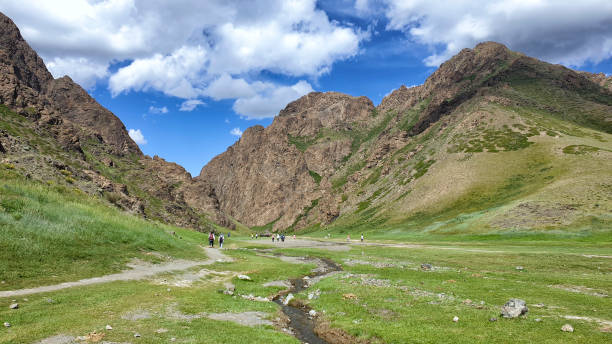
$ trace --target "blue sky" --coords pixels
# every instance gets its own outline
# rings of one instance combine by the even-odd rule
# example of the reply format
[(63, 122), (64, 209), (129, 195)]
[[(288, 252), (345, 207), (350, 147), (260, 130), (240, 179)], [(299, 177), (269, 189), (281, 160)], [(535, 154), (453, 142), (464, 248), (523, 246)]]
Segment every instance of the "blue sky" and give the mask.
[(145, 154), (157, 155), (180, 164), (195, 176), (208, 161), (234, 143), (247, 127), (258, 124), (266, 126), (286, 103), (312, 91), (337, 91), (356, 96), (366, 95), (376, 104), (394, 88), (421, 84), (440, 64), (463, 48), (470, 48), (481, 41), (494, 40), (532, 56), (577, 69), (612, 74), (612, 5), (610, 1), (586, 0), (580, 2), (535, 0), (509, 0), (436, 2), (421, 0), (340, 0), (330, 1), (298, 0), (222, 1), (92, 0), (22, 1), (0, 0), (0, 10), (15, 21), (25, 38), (39, 53), (55, 77), (69, 75), (87, 89), (92, 96), (121, 119)]

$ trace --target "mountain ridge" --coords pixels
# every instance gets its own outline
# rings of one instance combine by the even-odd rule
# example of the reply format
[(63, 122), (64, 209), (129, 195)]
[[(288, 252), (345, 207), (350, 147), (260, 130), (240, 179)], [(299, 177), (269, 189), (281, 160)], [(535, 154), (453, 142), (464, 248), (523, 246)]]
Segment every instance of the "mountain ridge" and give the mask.
[[(598, 194), (608, 189), (595, 187), (597, 177), (604, 177), (611, 148), (612, 78), (604, 75), (578, 72), (514, 52), (496, 42), (484, 42), (471, 49), (464, 49), (429, 76), (423, 85), (397, 88), (376, 106), (365, 96), (356, 97), (336, 92), (312, 92), (288, 104), (268, 127), (254, 126), (246, 129), (241, 138), (203, 167), (199, 176), (193, 177), (179, 165), (143, 155), (118, 118), (94, 100), (68, 77), (54, 79), (9, 18), (0, 14), (0, 102), (20, 115), (4, 111), (0, 144), (3, 163), (16, 166), (28, 178), (51, 181), (103, 197), (120, 208), (148, 218), (203, 230), (246, 225), (257, 230), (289, 231), (303, 229), (384, 228), (395, 225), (407, 230), (457, 231), (467, 225), (452, 221), (473, 214), (473, 227), (483, 231), (510, 230), (567, 229), (572, 222), (585, 229), (589, 217), (606, 224), (605, 211), (609, 206), (609, 200), (602, 201), (603, 207), (595, 209), (588, 192)], [(591, 176), (577, 192), (562, 184), (581, 174)], [(503, 222), (504, 214), (515, 214), (526, 221)], [(541, 213), (551, 214), (548, 221), (534, 221)], [(571, 199), (583, 200), (581, 207), (572, 206)], [(595, 168), (590, 172), (582, 169), (581, 163)], [(554, 190), (564, 198), (555, 199)]]

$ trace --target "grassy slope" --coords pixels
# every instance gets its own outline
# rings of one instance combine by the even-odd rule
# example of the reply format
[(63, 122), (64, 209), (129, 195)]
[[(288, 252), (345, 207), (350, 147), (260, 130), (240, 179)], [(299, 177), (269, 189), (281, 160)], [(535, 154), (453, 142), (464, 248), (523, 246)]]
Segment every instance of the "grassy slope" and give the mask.
[[(45, 184), (24, 179), (7, 164), (0, 166), (0, 259), (3, 263), (0, 267), (0, 289), (7, 290), (56, 283), (120, 271), (128, 260), (135, 257), (151, 260), (153, 256), (144, 253), (155, 252), (179, 258), (203, 258), (204, 254), (198, 245), (204, 243), (205, 237), (199, 233), (147, 221), (112, 208), (100, 199), (86, 195), (77, 189), (51, 183)], [(171, 236), (173, 230), (178, 236)]]

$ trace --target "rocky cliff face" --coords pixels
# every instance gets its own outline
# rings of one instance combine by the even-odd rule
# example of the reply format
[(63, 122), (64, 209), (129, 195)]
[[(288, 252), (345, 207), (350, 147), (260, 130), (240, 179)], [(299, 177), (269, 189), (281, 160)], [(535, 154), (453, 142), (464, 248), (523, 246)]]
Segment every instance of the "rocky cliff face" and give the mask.
[(100, 105), (83, 89), (67, 76), (55, 80), (45, 66), (43, 61), (21, 36), (19, 30), (9, 18), (0, 13), (0, 103), (29, 121), (23, 122), (3, 109), (5, 114), (0, 122), (11, 131), (0, 130), (0, 150), (2, 161), (14, 165), (30, 178), (45, 180), (56, 180), (87, 192), (100, 194), (116, 205), (128, 211), (164, 221), (190, 227), (208, 229), (211, 222), (228, 226), (234, 226), (218, 209), (218, 203), (210, 186), (202, 181), (192, 188), (192, 178), (182, 167), (159, 158), (145, 157), (130, 137), (123, 123), (112, 113)]
[[(311, 93), (287, 105), (267, 128), (257, 126), (247, 129), (241, 139), (203, 168), (197, 180), (208, 181), (219, 201), (219, 208), (244, 224), (280, 230), (327, 225), (335, 226), (372, 224), (377, 226), (397, 218), (408, 218), (417, 211), (430, 211), (464, 196), (480, 184), (477, 177), (451, 179), (440, 177), (446, 174), (462, 173), (457, 159), (469, 159), (474, 153), (522, 150), (530, 145), (529, 138), (545, 129), (552, 136), (554, 126), (537, 126), (532, 118), (539, 111), (545, 111), (553, 118), (611, 133), (609, 77), (576, 72), (560, 66), (551, 65), (509, 50), (501, 44), (486, 41), (471, 49), (465, 49), (445, 63), (420, 86), (408, 88), (402, 86), (383, 99), (377, 108), (366, 98), (349, 96), (337, 93)], [(550, 94), (563, 94), (585, 112), (564, 113), (562, 102), (552, 106)], [(421, 181), (423, 176), (431, 176), (430, 185)], [(508, 114), (510, 108), (525, 115)], [(490, 160), (495, 155), (482, 156)], [(470, 153), (467, 158), (460, 154)]]

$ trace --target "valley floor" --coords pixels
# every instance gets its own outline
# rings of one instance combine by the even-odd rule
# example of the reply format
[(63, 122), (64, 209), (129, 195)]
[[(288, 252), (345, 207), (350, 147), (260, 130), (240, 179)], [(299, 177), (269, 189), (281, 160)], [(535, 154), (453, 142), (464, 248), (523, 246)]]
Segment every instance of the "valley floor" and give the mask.
[[(84, 343), (86, 338), (90, 342), (127, 343), (255, 343), (299, 343), (289, 332), (290, 325), (278, 306), (269, 299), (287, 289), (290, 280), (310, 274), (317, 267), (313, 260), (299, 260), (304, 257), (329, 259), (341, 265), (342, 271), (311, 281), (311, 286), (295, 296), (292, 304), (304, 305), (315, 311), (316, 330), (324, 337), (342, 342), (387, 343), (476, 342), (607, 343), (612, 339), (612, 248), (609, 243), (576, 245), (570, 242), (531, 243), (519, 242), (445, 242), (411, 243), (332, 240), (288, 239), (283, 243), (272, 243), (270, 238), (252, 239), (231, 237), (223, 251), (206, 249), (209, 260), (176, 271), (144, 276), (137, 280), (116, 280), (105, 283), (72, 286), (66, 289), (14, 296), (6, 290), (0, 296), (0, 321), (11, 325), (0, 329), (0, 343)], [(512, 297), (526, 300), (529, 310), (526, 317), (507, 319), (500, 317), (500, 307)], [(574, 333), (560, 331), (563, 324), (572, 324)], [(249, 275), (251, 281), (238, 278), (239, 274)], [(19, 303), (19, 309), (9, 309), (12, 303)], [(160, 267), (170, 262), (159, 262)]]

